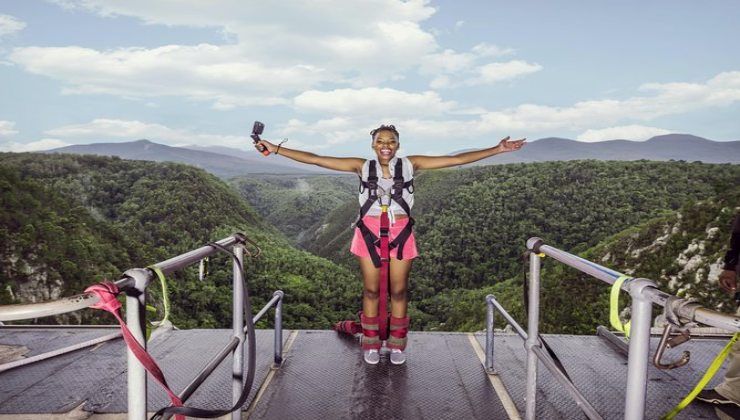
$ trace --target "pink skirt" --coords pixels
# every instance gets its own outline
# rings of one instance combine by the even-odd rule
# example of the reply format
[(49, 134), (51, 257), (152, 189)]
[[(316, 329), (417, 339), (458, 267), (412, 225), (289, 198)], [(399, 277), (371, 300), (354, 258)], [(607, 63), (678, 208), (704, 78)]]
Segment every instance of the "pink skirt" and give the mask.
[[(360, 230), (356, 227), (354, 233), (353, 239), (351, 243), (350, 252), (362, 258), (370, 258), (370, 254)], [(418, 254), (413, 231), (406, 241), (403, 250), (403, 260), (416, 258)], [(390, 226), (389, 235), (390, 241), (393, 241), (406, 225), (410, 219), (404, 218), (397, 219), (395, 224)], [(380, 229), (380, 217), (366, 216), (362, 219), (364, 223), (374, 234), (379, 235)], [(397, 248), (390, 249), (390, 256), (397, 259)], [(375, 248), (380, 253), (379, 246)]]

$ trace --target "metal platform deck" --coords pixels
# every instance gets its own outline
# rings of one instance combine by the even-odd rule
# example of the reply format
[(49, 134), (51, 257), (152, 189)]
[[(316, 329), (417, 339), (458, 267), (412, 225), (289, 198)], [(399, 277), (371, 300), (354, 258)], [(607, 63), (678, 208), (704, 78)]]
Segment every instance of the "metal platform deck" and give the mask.
[[(298, 418), (302, 420), (359, 419), (502, 419), (510, 418), (479, 359), (485, 337), (462, 333), (410, 332), (407, 365), (393, 367), (385, 357), (378, 366), (363, 364), (358, 343), (329, 331), (285, 331), (285, 362), (279, 370), (271, 370), (272, 330), (258, 330), (257, 335), (257, 373), (250, 401), (245, 405), (245, 418), (262, 419)], [(124, 344), (120, 338), (106, 343), (0, 373), (0, 418), (33, 417), (40, 414), (67, 413), (76, 408), (92, 414), (91, 418), (125, 418), (126, 401)], [(622, 419), (627, 360), (596, 336), (558, 336), (546, 336), (578, 387), (605, 419)], [(192, 377), (228, 340), (231, 330), (176, 330), (163, 333), (152, 340), (150, 350), (161, 366), (174, 390), (182, 389)], [(678, 349), (692, 351), (692, 361), (685, 367), (668, 372), (651, 369), (649, 373), (647, 419), (658, 419), (687, 393), (726, 340), (704, 339), (689, 342)], [(0, 345), (27, 346), (30, 356), (111, 333), (107, 328), (0, 328)], [(498, 380), (504, 385), (519, 412), (524, 411), (525, 354), (521, 340), (515, 335), (498, 334), (495, 339), (495, 366)], [(540, 368), (537, 419), (584, 418), (577, 407), (558, 386), (544, 368)], [(187, 404), (209, 408), (227, 408), (231, 402), (230, 362), (224, 362)], [(676, 418), (683, 419), (716, 419), (714, 408), (694, 403)], [(156, 384), (149, 383), (149, 410), (155, 411), (169, 401)], [(720, 371), (712, 383), (716, 383), (724, 373)]]

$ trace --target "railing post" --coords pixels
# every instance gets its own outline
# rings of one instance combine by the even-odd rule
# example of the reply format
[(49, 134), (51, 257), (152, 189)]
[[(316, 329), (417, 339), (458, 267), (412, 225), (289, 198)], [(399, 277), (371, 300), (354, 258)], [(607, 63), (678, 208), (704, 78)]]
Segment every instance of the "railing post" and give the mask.
[[(132, 334), (145, 350), (147, 346), (145, 334), (146, 316), (145, 306), (146, 288), (151, 279), (151, 273), (144, 269), (129, 269), (123, 275), (133, 279), (133, 284), (131, 288), (126, 289), (126, 323)], [(128, 403), (128, 419), (147, 420), (147, 372), (131, 350), (127, 347), (127, 381)]]
[(279, 368), (282, 363), (282, 346), (283, 342), (282, 325), (282, 307), (284, 292), (280, 290), (274, 292), (273, 296), (280, 296), (275, 306), (274, 339), (274, 359), (273, 368)]
[(494, 323), (495, 319), (494, 308), (492, 300), (495, 298), (494, 295), (487, 295), (486, 300), (487, 305), (486, 324), (486, 337), (485, 360), (485, 369), (488, 374), (496, 374), (493, 363), (494, 343)]
[(534, 420), (536, 415), (536, 399), (538, 358), (533, 348), (538, 345), (539, 298), (540, 280), (540, 268), (541, 260), (536, 251), (530, 251), (529, 256), (530, 269), (529, 284), (528, 309), (528, 335), (525, 344), (527, 351), (527, 378), (525, 398), (525, 420)]
[[(244, 381), (243, 374), (244, 352), (245, 335), (244, 328), (244, 304), (243, 273), (241, 269), (243, 266), (243, 247), (240, 245), (234, 245), (233, 251), (238, 261), (233, 261), (233, 319), (232, 323), (234, 336), (239, 338), (239, 343), (234, 350), (233, 355), (232, 378), (232, 402), (236, 403), (241, 395)], [(231, 413), (232, 420), (241, 420), (241, 406)]]
[(648, 287), (656, 287), (655, 283), (646, 279), (633, 279), (628, 284), (632, 300), (631, 311), (631, 326), (629, 347), (628, 370), (625, 403), (625, 420), (640, 420), (644, 418), (645, 408), (650, 338), (650, 330), (652, 318), (652, 303), (642, 292)]

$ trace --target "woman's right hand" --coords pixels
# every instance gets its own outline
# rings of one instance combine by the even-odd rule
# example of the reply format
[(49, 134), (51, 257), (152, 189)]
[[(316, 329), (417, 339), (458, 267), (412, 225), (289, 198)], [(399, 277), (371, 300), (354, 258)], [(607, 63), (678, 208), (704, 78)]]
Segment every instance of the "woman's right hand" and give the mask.
[(274, 153), (276, 151), (277, 147), (277, 146), (273, 144), (266, 140), (261, 140), (253, 144), (258, 151), (262, 152), (261, 151), (260, 145), (265, 147), (270, 153)]

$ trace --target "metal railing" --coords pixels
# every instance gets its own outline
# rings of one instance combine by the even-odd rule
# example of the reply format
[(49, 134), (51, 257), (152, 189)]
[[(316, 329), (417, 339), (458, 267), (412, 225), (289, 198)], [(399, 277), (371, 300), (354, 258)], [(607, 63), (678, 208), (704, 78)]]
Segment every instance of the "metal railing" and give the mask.
[[(535, 420), (536, 410), (537, 365), (539, 359), (590, 419), (602, 419), (598, 413), (578, 390), (558, 368), (550, 356), (544, 351), (539, 339), (540, 279), (541, 255), (547, 256), (611, 285), (624, 274), (547, 245), (542, 239), (534, 237), (526, 241), (529, 252), (530, 272), (528, 303), (528, 327), (526, 332), (496, 300), (493, 295), (487, 295), (487, 327), (485, 357), (485, 368), (488, 373), (494, 373), (493, 362), (494, 311), (499, 312), (525, 342), (527, 354), (527, 376), (525, 396), (525, 420)], [(652, 317), (652, 305), (667, 306), (681, 318), (733, 332), (740, 332), (740, 317), (717, 312), (658, 290), (654, 281), (641, 278), (630, 278), (622, 284), (621, 289), (629, 293), (632, 299), (631, 310), (631, 327), (628, 356), (628, 367), (624, 415), (625, 420), (644, 419), (647, 385), (647, 375)]]
[[(239, 262), (233, 261), (233, 337), (206, 365), (178, 395), (184, 403), (228, 355), (232, 353), (232, 401), (236, 402), (242, 392), (244, 357), (244, 346), (247, 330), (244, 325), (244, 307), (243, 274), (240, 268), (244, 261), (244, 244), (250, 242), (244, 235), (237, 233), (215, 243), (232, 250)], [(126, 323), (137, 341), (146, 349), (145, 330), (146, 315), (145, 306), (146, 288), (157, 275), (150, 269), (133, 268), (125, 271), (120, 279), (115, 282), (121, 291), (126, 293)], [(100, 300), (95, 294), (85, 293), (79, 295), (41, 303), (0, 306), (0, 321), (8, 321), (30, 319), (67, 313), (86, 308), (95, 304)], [(147, 419), (147, 391), (146, 370), (129, 348), (127, 352), (128, 419)], [(271, 307), (275, 306), (274, 348), (273, 368), (279, 368), (282, 363), (282, 310), (283, 292), (279, 290), (274, 293), (272, 298), (253, 318), (253, 322), (257, 322)], [(221, 251), (212, 246), (208, 245), (155, 264), (166, 275), (186, 267)], [(92, 341), (83, 343), (37, 356), (32, 362), (25, 360), (17, 366), (31, 363), (78, 349), (90, 344)], [(241, 407), (232, 412), (232, 420), (241, 419)], [(2, 365), (0, 371), (18, 367)], [(110, 335), (96, 340), (117, 338)]]

